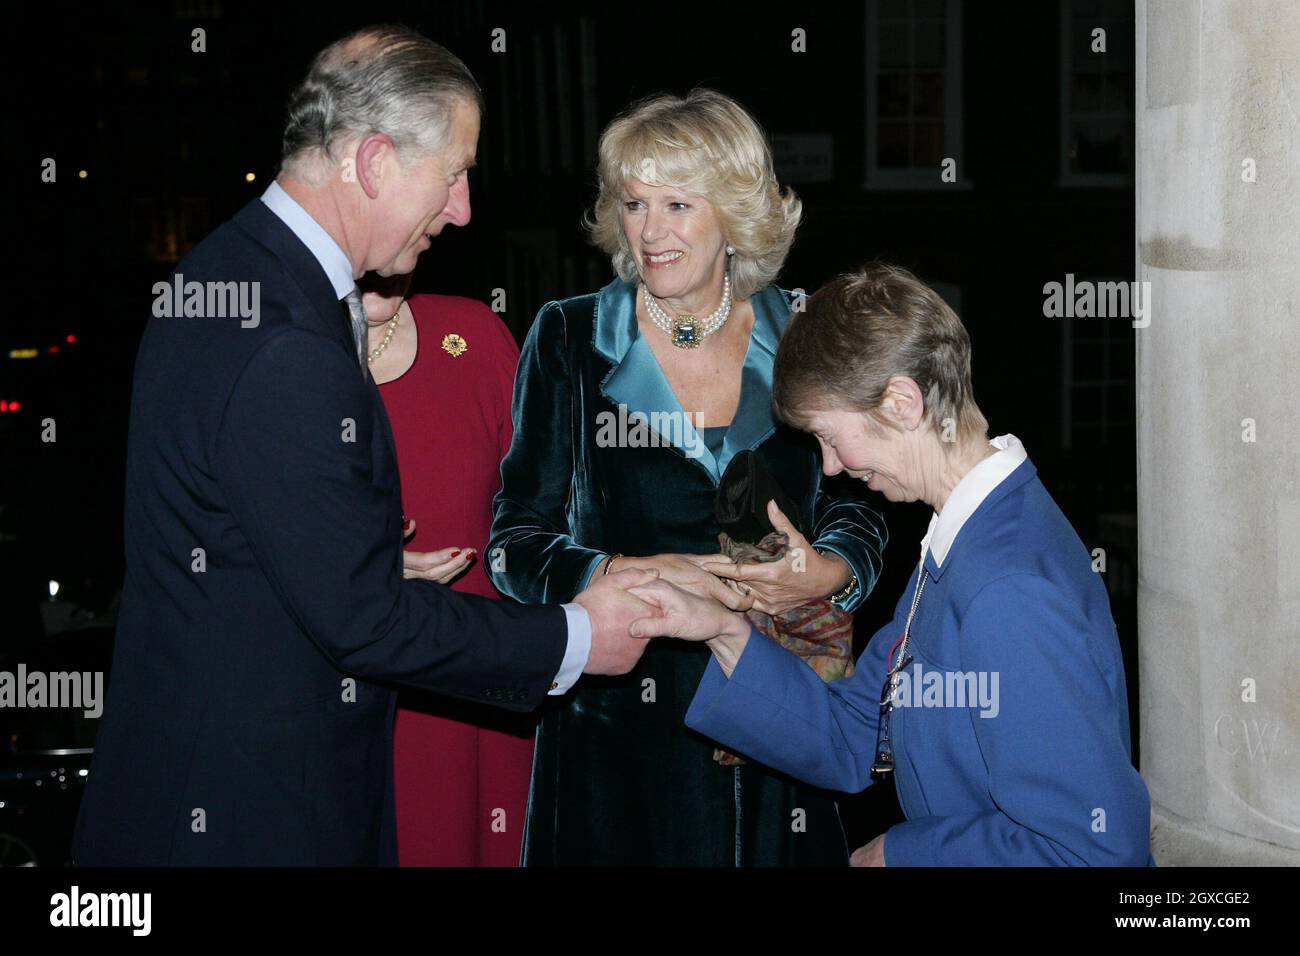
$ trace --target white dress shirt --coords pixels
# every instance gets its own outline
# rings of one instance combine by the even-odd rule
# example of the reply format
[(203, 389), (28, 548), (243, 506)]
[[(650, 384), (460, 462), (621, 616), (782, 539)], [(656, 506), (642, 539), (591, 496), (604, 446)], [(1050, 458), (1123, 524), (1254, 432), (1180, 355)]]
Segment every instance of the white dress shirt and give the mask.
[(960, 530), (989, 494), (1018, 467), (1026, 460), (1027, 454), (1021, 443), (1014, 435), (1008, 434), (990, 439), (990, 444), (999, 450), (976, 464), (957, 484), (949, 495), (941, 511), (934, 514), (921, 545), (921, 558), (923, 562), (927, 549), (933, 554), (936, 565), (941, 566)]
[[(339, 301), (356, 288), (351, 261), (332, 236), (295, 200), (274, 180), (261, 197), (262, 202), (279, 218), (309, 250), (325, 272)], [(557, 696), (566, 693), (580, 677), (588, 661), (592, 640), (592, 631), (588, 611), (577, 603), (562, 604), (566, 617), (568, 640), (565, 654), (549, 693)]]

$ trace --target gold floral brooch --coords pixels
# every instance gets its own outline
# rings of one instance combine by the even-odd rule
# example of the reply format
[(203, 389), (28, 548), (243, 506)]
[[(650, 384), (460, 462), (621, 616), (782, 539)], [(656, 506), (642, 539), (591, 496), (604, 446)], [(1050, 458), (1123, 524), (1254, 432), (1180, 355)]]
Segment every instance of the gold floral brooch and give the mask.
[(442, 349), (449, 353), (454, 358), (459, 358), (468, 348), (467, 343), (463, 337), (455, 333), (451, 333), (444, 336), (441, 345)]

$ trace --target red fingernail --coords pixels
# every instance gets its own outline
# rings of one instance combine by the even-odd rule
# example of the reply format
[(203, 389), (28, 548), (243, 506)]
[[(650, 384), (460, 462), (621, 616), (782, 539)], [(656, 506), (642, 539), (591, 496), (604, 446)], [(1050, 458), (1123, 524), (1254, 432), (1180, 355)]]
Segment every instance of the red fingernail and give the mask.
[(458, 556), (461, 552), (458, 548), (452, 552), (451, 556), (454, 557)]

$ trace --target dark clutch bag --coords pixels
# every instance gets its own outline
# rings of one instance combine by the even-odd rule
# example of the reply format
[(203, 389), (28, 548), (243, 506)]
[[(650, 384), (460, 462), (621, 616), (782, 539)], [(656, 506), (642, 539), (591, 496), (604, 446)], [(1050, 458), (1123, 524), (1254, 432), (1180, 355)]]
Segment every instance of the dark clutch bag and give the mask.
[(803, 535), (806, 531), (801, 527), (798, 510), (781, 488), (771, 473), (751, 451), (745, 450), (734, 456), (723, 474), (715, 499), (715, 516), (720, 528), (732, 541), (755, 545), (776, 530), (767, 516), (767, 501), (774, 499), (780, 509)]

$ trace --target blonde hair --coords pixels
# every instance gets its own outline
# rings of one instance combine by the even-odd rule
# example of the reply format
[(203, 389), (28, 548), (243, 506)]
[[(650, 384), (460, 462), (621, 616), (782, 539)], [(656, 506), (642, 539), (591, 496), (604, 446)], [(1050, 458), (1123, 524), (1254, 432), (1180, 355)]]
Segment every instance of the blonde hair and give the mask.
[(733, 295), (743, 300), (773, 282), (782, 268), (800, 222), (802, 203), (788, 186), (783, 192), (775, 177), (771, 151), (762, 128), (738, 102), (718, 92), (698, 87), (682, 98), (662, 93), (633, 103), (602, 131), (599, 147), (597, 200), (583, 220), (594, 244), (610, 255), (614, 269), (628, 283), (640, 278), (623, 232), (621, 212), (623, 184), (633, 178), (652, 186), (669, 186), (707, 199), (717, 212), (725, 238), (736, 250), (731, 262)]

